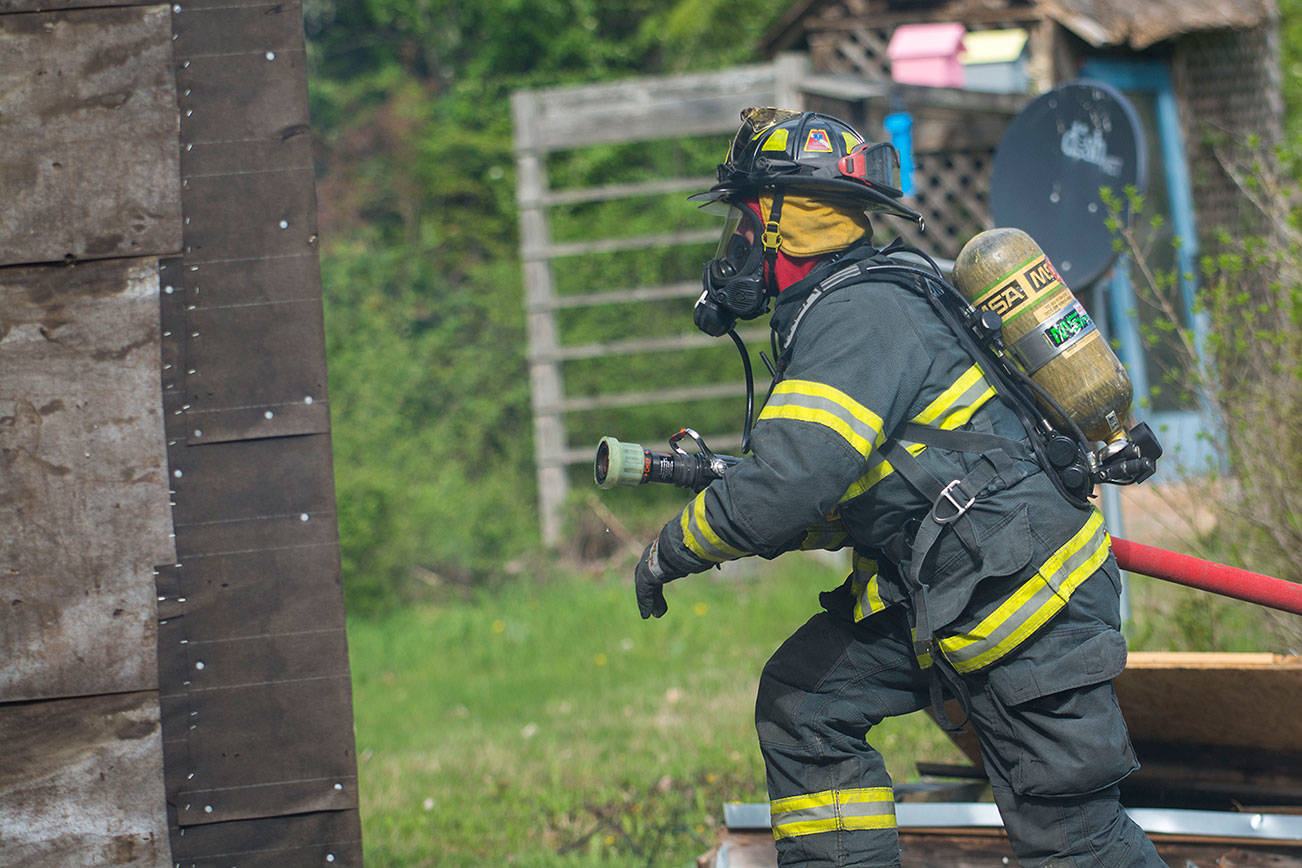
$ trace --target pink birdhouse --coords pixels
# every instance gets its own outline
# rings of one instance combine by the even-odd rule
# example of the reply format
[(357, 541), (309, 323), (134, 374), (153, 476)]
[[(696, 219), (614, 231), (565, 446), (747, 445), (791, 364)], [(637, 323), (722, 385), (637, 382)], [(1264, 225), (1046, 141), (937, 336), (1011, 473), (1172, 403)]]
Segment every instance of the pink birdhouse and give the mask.
[(892, 35), (887, 52), (892, 64), (892, 79), (900, 83), (939, 87), (963, 88), (965, 81), (964, 68), (960, 60), (966, 30), (962, 23), (930, 23), (898, 26)]

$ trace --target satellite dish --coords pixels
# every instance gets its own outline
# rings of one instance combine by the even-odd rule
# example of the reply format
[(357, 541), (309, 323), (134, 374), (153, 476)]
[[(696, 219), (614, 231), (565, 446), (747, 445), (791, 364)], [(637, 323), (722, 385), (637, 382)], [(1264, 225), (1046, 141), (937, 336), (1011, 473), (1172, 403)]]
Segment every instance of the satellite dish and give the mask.
[(1120, 197), (1128, 185), (1143, 193), (1147, 182), (1146, 148), (1142, 127), (1133, 105), (1113, 87), (1089, 79), (1065, 84), (1034, 99), (1011, 122), (998, 144), (992, 169), (989, 208), (996, 225), (1020, 228), (1028, 233), (1042, 246), (1068, 286), (1082, 289), (1091, 285), (1110, 267), (1116, 257), (1112, 236), (1105, 224), (1107, 210), (1101, 199), (1100, 188), (1107, 187)]

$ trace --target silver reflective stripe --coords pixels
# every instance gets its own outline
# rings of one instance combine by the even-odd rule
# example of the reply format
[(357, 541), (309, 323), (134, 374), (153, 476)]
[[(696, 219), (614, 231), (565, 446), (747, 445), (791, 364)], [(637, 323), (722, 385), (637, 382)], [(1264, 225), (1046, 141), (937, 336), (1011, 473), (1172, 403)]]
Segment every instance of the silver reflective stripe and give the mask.
[(705, 502), (706, 492), (702, 491), (688, 505), (681, 514), (680, 521), (684, 544), (687, 548), (699, 557), (708, 561), (718, 562), (743, 557), (746, 553), (726, 543), (709, 524), (705, 514), (707, 509)]
[[(773, 814), (773, 824), (775, 828), (790, 827), (796, 823), (809, 823), (834, 821), (840, 818), (893, 817), (895, 812), (893, 801), (855, 802), (840, 804), (830, 804), (798, 810)], [(836, 828), (844, 828), (839, 823)]]
[(759, 417), (760, 421), (784, 419), (819, 424), (833, 431), (864, 457), (869, 456), (884, 438), (881, 433), (882, 423), (880, 417), (845, 393), (827, 384), (805, 380), (787, 380), (778, 383)]
[(796, 821), (812, 821), (832, 819), (838, 815), (838, 810), (836, 804), (827, 804), (821, 806), (772, 814), (772, 821), (775, 828), (790, 824)]
[[(974, 364), (909, 421), (945, 430), (952, 430), (968, 423), (979, 408), (989, 401), (995, 394), (994, 390), (984, 378), (978, 366)], [(840, 499), (841, 504), (859, 496), (893, 472), (895, 468), (876, 451), (869, 458), (868, 468), (864, 475), (850, 485)], [(897, 438), (897, 443), (916, 457), (927, 448), (924, 444)]]
[(890, 829), (896, 826), (893, 792), (890, 787), (868, 787), (828, 791), (773, 800), (771, 804), (772, 825), (775, 838), (796, 837), (827, 832)]

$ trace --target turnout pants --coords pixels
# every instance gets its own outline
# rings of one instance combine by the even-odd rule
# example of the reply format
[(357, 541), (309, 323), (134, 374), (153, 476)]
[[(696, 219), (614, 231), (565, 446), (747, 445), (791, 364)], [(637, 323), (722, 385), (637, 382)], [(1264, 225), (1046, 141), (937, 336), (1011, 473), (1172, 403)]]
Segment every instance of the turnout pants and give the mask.
[[(1124, 668), (1125, 646), (1118, 629), (1116, 567), (1111, 559), (1070, 598), (1065, 608), (1020, 647), (985, 669), (961, 677), (969, 695), (970, 717), (1013, 849), (1023, 866), (1134, 868), (1164, 865), (1150, 842), (1119, 805), (1117, 784), (1137, 766), (1110, 680)], [(766, 770), (780, 866), (898, 866), (900, 862), (891, 785), (881, 755), (869, 745), (872, 727), (884, 719), (928, 706), (930, 675), (915, 658), (905, 611), (899, 605), (857, 622), (834, 610), (816, 614), (781, 646), (762, 671), (755, 721)]]

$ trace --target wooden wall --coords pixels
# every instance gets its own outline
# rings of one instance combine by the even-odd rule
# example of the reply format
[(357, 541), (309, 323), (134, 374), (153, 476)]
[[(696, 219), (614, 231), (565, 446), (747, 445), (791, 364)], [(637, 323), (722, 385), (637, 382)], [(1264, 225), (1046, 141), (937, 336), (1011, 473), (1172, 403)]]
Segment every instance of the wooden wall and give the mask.
[(331, 462), (301, 11), (297, 3), (215, 0), (170, 5), (0, 0), (0, 371), (0, 650), (6, 661), (0, 683), (0, 865), (228, 865), (236, 853), (240, 865), (361, 864), (355, 766)]

